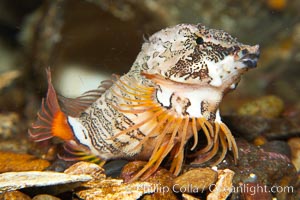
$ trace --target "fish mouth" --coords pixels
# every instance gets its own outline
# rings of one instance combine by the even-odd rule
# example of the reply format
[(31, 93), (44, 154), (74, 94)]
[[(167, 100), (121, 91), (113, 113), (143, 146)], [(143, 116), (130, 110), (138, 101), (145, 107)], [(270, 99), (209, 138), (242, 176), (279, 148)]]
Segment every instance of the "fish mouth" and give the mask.
[(257, 62), (260, 55), (259, 45), (255, 45), (248, 48), (246, 48), (241, 51), (243, 55), (242, 56), (240, 59), (241, 62), (248, 68), (255, 68), (257, 66)]

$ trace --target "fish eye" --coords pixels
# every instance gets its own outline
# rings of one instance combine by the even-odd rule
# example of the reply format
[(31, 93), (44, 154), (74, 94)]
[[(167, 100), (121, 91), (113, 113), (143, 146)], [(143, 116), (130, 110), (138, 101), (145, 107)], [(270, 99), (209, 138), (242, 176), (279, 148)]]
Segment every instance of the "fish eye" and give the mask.
[(204, 43), (204, 41), (202, 37), (197, 37), (196, 39), (196, 43), (199, 45)]

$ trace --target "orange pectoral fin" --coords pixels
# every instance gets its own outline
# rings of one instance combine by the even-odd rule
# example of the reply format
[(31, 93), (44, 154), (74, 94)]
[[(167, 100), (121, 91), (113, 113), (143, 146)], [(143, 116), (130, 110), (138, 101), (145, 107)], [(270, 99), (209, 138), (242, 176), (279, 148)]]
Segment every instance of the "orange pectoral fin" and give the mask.
[(48, 89), (47, 96), (45, 100), (43, 98), (41, 108), (37, 115), (38, 116), (36, 122), (34, 122), (29, 130), (29, 134), (31, 138), (35, 141), (43, 141), (51, 138), (55, 136), (60, 138), (64, 140), (70, 140), (74, 138), (73, 133), (67, 121), (66, 115), (62, 112), (58, 103), (57, 96), (51, 81), (51, 73), (49, 69), (47, 69)]

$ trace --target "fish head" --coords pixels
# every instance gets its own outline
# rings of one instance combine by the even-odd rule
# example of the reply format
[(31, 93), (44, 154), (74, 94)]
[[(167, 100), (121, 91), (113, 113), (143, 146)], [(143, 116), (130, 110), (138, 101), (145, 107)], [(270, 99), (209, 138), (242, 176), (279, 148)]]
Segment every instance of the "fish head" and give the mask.
[(226, 32), (222, 30), (210, 29), (203, 25), (180, 24), (176, 26), (159, 31), (150, 37), (148, 41), (144, 44), (143, 49), (146, 52), (147, 56), (144, 74), (152, 75), (178, 83), (217, 87), (224, 92), (230, 89), (234, 89), (239, 80), (241, 75), (249, 69), (256, 67), (260, 52), (259, 45), (252, 46), (243, 44)]

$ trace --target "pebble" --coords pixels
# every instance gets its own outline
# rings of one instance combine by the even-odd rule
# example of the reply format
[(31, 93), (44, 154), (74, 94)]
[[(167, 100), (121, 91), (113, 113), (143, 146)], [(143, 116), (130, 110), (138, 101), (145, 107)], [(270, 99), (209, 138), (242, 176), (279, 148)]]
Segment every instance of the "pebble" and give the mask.
[(121, 199), (128, 200), (134, 200), (138, 199), (145, 194), (154, 192), (153, 188), (155, 187), (152, 183), (146, 182), (136, 182), (128, 184), (126, 183), (124, 184), (123, 180), (119, 179), (107, 179), (103, 180), (93, 181), (93, 184), (87, 185), (84, 186), (86, 187), (90, 187), (87, 189), (83, 189), (79, 191), (76, 192), (76, 194), (79, 198), (83, 199), (94, 200), (117, 200)]
[(200, 199), (188, 194), (184, 194), (186, 193), (182, 194), (182, 196), (183, 200), (200, 200)]
[(171, 172), (164, 168), (159, 168), (157, 171), (148, 178), (145, 180), (148, 182), (153, 183), (155, 187), (153, 188), (154, 192), (155, 193), (143, 195), (144, 196), (142, 200), (153, 200), (157, 199), (162, 200), (177, 200), (177, 196), (174, 194), (179, 192), (177, 191), (175, 191), (174, 188), (174, 177), (175, 177)]
[[(173, 187), (174, 175), (167, 170), (163, 168), (160, 168), (148, 178), (144, 181), (146, 181), (154, 185), (151, 189), (153, 193), (145, 195), (144, 194), (143, 200), (159, 199), (162, 200), (176, 200), (177, 198), (175, 194), (173, 192)], [(134, 162), (130, 162), (123, 167), (120, 178), (123, 178), (125, 182), (127, 182), (147, 163), (143, 161), (132, 161)]]
[(218, 173), (210, 168), (196, 168), (190, 170), (179, 176), (174, 180), (174, 187), (176, 191), (180, 191), (182, 193), (197, 193), (202, 192), (206, 190), (213, 184), (217, 181), (218, 175)]
[(226, 200), (227, 198), (231, 193), (232, 192), (231, 189), (233, 185), (232, 181), (233, 179), (234, 173), (235, 172), (229, 169), (225, 169), (223, 170), (218, 170), (218, 180), (214, 186), (214, 188), (211, 192), (207, 197), (207, 200), (217, 200), (215, 199), (222, 200)]
[(82, 162), (78, 162), (71, 166), (67, 169), (64, 172), (64, 173), (72, 175), (76, 175), (85, 174), (90, 175), (94, 180), (98, 180), (105, 179), (106, 177), (105, 172), (104, 174), (104, 169), (98, 165), (94, 163), (92, 163), (81, 161)]
[(295, 137), (288, 140), (288, 145), (290, 146), (291, 150), (292, 163), (293, 163), (299, 173), (300, 171), (300, 137)]
[(32, 198), (32, 200), (61, 200), (61, 199), (51, 195), (45, 194), (39, 194), (41, 195), (37, 195)]
[(252, 101), (250, 101), (242, 105), (238, 110), (238, 114), (241, 115), (252, 115), (264, 117), (269, 118), (274, 118), (278, 117), (282, 113), (284, 108), (284, 104), (282, 100), (278, 97), (271, 95), (269, 96), (264, 96)]
[(120, 177), (125, 181), (123, 182), (128, 182), (135, 174), (136, 173), (143, 168), (143, 166), (147, 164), (147, 162), (141, 161), (132, 161), (134, 162), (130, 162), (124, 166), (121, 172), (121, 173)]
[(252, 141), (261, 136), (268, 140), (287, 139), (299, 135), (300, 129), (299, 123), (298, 123), (293, 120), (289, 118), (267, 118), (259, 116), (249, 116), (233, 115), (223, 116), (223, 119), (230, 128), (233, 133), (235, 133), (249, 141)]
[(31, 198), (27, 195), (19, 191), (8, 191), (7, 193), (6, 191), (1, 199), (6, 200), (31, 200)]
[(50, 164), (48, 161), (34, 157), (34, 156), (27, 154), (19, 154), (17, 153), (0, 151), (0, 173), (7, 172), (29, 171), (41, 171), (48, 167)]
[(231, 116), (226, 116), (222, 118), (224, 119), (226, 124), (230, 127), (231, 131), (234, 133), (236, 132), (238, 135), (242, 137), (248, 141), (252, 141), (256, 138), (260, 136), (264, 133), (270, 129), (270, 125), (268, 121), (265, 118), (256, 116), (249, 116), (233, 115), (229, 115)]

